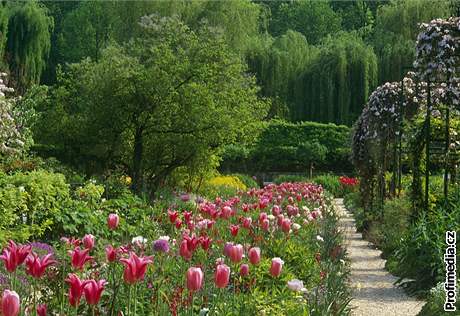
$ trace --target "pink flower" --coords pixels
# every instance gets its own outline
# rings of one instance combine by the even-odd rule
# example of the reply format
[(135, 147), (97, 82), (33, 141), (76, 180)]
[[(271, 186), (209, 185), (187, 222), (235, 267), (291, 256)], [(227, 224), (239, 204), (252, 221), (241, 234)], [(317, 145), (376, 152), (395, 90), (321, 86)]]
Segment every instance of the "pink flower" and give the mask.
[(239, 229), (239, 225), (231, 225), (230, 228), (231, 235), (234, 237), (236, 237), (238, 233)]
[(148, 264), (153, 262), (152, 258), (151, 256), (147, 257), (139, 257), (133, 252), (131, 252), (129, 259), (123, 258), (119, 260), (125, 265), (124, 278), (125, 282), (129, 284), (133, 284), (138, 281), (143, 279), (146, 272), (147, 266)]
[(104, 280), (94, 281), (96, 280), (87, 280), (83, 282), (83, 287), (84, 295), (86, 300), (89, 305), (97, 305), (100, 300), (104, 287), (107, 282)]
[(83, 268), (86, 262), (90, 261), (94, 258), (92, 256), (88, 256), (90, 249), (86, 249), (82, 250), (78, 247), (77, 246), (74, 250), (69, 252), (71, 256), (71, 264), (74, 269), (84, 270), (83, 269)]
[(252, 218), (250, 217), (246, 217), (248, 218), (243, 218), (242, 226), (247, 229), (251, 229), (250, 228), (252, 224)]
[(286, 218), (285, 220), (284, 218), (281, 224), (281, 228), (284, 233), (289, 233), (291, 227), (291, 223), (290, 219)]
[(250, 249), (249, 249), (248, 253), (249, 261), (252, 263), (250, 264), (256, 265), (260, 262), (261, 256), (260, 254), (261, 252), (259, 247), (254, 247)]
[(216, 268), (215, 277), (215, 284), (217, 288), (224, 288), (228, 285), (229, 281), (230, 273), (230, 269), (227, 265), (223, 264), (219, 264)]
[(15, 291), (5, 290), (4, 291), (2, 296), (1, 305), (1, 315), (4, 316), (15, 316), (19, 315), (20, 309), (20, 301), (19, 296)]
[(225, 246), (224, 247), (224, 251), (223, 251), (225, 256), (230, 257), (230, 253), (233, 246), (233, 243), (230, 242), (226, 242)]
[(176, 211), (172, 211), (168, 210), (168, 216), (171, 223), (175, 223), (178, 217), (178, 212)]
[(280, 213), (280, 207), (278, 205), (274, 205), (272, 208), (272, 215), (274, 216), (278, 216)]
[(70, 285), (69, 292), (69, 302), (71, 306), (75, 307), (79, 305), (80, 300), (83, 293), (83, 289), (84, 285), (83, 283), (76, 274), (69, 274), (68, 279), (64, 280)]
[(94, 248), (95, 242), (95, 237), (91, 234), (86, 234), (83, 238), (82, 240), (83, 244), (86, 249), (90, 249), (90, 250)]
[(119, 216), (116, 214), (112, 213), (108, 215), (107, 222), (108, 227), (110, 230), (114, 230), (118, 227), (119, 223)]
[(211, 245), (212, 241), (208, 236), (203, 236), (199, 238), (200, 243), (203, 250), (208, 251)]
[(233, 245), (231, 249), (230, 250), (230, 260), (234, 263), (239, 263), (242, 259), (242, 258), (244, 251), (243, 246), (240, 244), (236, 244), (238, 245)]
[(51, 258), (52, 254), (49, 254), (45, 255), (41, 260), (36, 253), (32, 252), (27, 258), (25, 262), (27, 268), (26, 272), (35, 278), (39, 278), (43, 276), (47, 267), (57, 262)]
[(192, 292), (197, 291), (202, 287), (203, 279), (204, 275), (200, 267), (190, 267), (187, 271), (186, 275), (187, 285), (188, 290)]
[(37, 308), (37, 315), (40, 316), (46, 316), (47, 314), (47, 305), (45, 304), (41, 304), (43, 305), (38, 305)]
[(270, 274), (274, 277), (278, 277), (281, 273), (284, 262), (284, 261), (277, 257), (276, 257), (272, 259), (272, 261), (270, 269)]
[(187, 241), (185, 239), (181, 242), (179, 250), (180, 257), (181, 255), (186, 261), (190, 260), (192, 256), (192, 252), (189, 250)]
[(15, 271), (17, 267), (21, 265), (25, 260), (29, 254), (31, 250), (31, 245), (16, 245), (11, 239), (8, 246), (3, 250), (3, 254), (0, 256), (0, 260), (4, 260), (6, 270), (11, 273)]
[(264, 231), (268, 231), (269, 229), (270, 223), (269, 219), (264, 219), (262, 222), (261, 226)]
[(109, 245), (105, 248), (106, 258), (108, 262), (112, 262), (116, 261), (117, 257), (117, 249), (112, 246), (113, 245)]
[(240, 269), (240, 275), (244, 277), (245, 276), (249, 275), (249, 265), (247, 264), (241, 264)]

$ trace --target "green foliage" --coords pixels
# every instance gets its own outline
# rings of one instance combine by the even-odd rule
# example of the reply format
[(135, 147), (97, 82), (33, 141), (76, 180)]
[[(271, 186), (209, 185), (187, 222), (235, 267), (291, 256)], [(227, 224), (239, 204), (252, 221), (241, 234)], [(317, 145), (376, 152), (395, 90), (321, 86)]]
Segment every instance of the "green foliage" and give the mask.
[(276, 184), (280, 184), (286, 182), (292, 182), (290, 183), (299, 182), (309, 182), (309, 178), (305, 175), (306, 176), (300, 175), (278, 175), (280, 176), (276, 176), (273, 181)]
[(323, 175), (316, 176), (310, 181), (312, 182), (320, 185), (328, 192), (333, 196), (337, 198), (338, 197), (343, 197), (343, 195), (344, 191), (342, 186), (339, 181), (339, 177), (335, 175), (330, 174), (327, 174)]
[[(447, 316), (452, 315), (452, 312), (448, 312), (444, 311), (444, 304), (446, 300), (446, 294), (444, 286), (444, 282), (440, 282), (434, 287), (430, 291), (427, 301), (423, 306), (421, 311), (419, 312), (418, 316)], [(457, 278), (457, 298), (460, 294), (459, 289), (460, 283)], [(456, 305), (457, 312), (460, 308), (460, 303), (458, 299)]]
[(259, 185), (256, 180), (258, 180), (257, 179), (246, 174), (236, 173), (237, 174), (232, 174), (232, 176), (236, 177), (248, 188), (259, 188)]
[(293, 172), (295, 171), (306, 172), (310, 170), (312, 163), (315, 169), (326, 169), (333, 170), (340, 166), (342, 170), (346, 169), (351, 165), (348, 161), (349, 147), (347, 144), (349, 141), (349, 128), (345, 126), (339, 126), (332, 124), (323, 124), (311, 122), (294, 123), (290, 123), (278, 120), (272, 120), (264, 127), (256, 144), (249, 148), (250, 152), (249, 159), (245, 160), (246, 156), (237, 156), (238, 153), (245, 154), (245, 149), (234, 150), (228, 155), (223, 155), (233, 159), (222, 162), (222, 168), (225, 169), (228, 165), (233, 166), (242, 166), (251, 171), (284, 171)]
[(5, 55), (7, 62), (16, 82), (16, 87), (20, 92), (24, 92), (25, 88), (29, 87), (33, 84), (39, 83), (40, 77), (45, 68), (50, 48), (50, 38), (53, 25), (53, 18), (49, 16), (45, 7), (37, 1), (32, 0), (24, 2), (11, 2), (9, 8), (8, 33)]

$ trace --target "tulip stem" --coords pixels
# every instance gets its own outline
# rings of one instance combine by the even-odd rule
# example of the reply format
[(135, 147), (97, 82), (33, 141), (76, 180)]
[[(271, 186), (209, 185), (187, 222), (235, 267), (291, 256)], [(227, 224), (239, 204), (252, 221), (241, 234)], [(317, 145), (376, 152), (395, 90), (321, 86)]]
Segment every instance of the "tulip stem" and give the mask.
[(131, 316), (130, 311), (131, 313), (131, 299), (132, 285), (129, 285), (128, 298), (128, 316)]
[(34, 315), (37, 316), (37, 302), (36, 285), (36, 281), (34, 277), (33, 279), (33, 301)]

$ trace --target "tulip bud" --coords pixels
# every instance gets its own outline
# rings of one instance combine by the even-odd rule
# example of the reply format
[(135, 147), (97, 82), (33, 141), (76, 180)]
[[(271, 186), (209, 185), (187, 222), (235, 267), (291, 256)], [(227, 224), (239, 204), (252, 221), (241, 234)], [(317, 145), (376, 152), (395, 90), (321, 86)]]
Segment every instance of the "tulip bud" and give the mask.
[(114, 230), (118, 227), (119, 223), (119, 216), (117, 214), (111, 213), (110, 215), (109, 213), (107, 220), (107, 224), (110, 230)]
[(250, 249), (249, 249), (248, 253), (249, 261), (252, 263), (250, 264), (257, 265), (260, 261), (261, 257), (260, 252), (260, 248), (258, 247), (254, 247)]
[(187, 285), (188, 290), (192, 292), (197, 291), (202, 288), (203, 279), (204, 275), (200, 267), (190, 267), (187, 271), (186, 275)]
[(277, 277), (281, 274), (283, 263), (284, 265), (284, 261), (277, 257), (275, 258), (273, 258), (272, 261), (270, 269), (270, 273), (273, 277)]
[(242, 264), (240, 267), (240, 275), (244, 277), (245, 276), (249, 275), (249, 265), (247, 264)]
[(88, 234), (84, 236), (82, 240), (83, 244), (86, 249), (90, 249), (94, 248), (95, 240), (94, 236), (92, 234)]
[(217, 288), (224, 288), (228, 285), (229, 281), (230, 273), (230, 269), (227, 265), (223, 264), (221, 264), (216, 267), (215, 278), (215, 284)]
[(19, 315), (20, 309), (20, 301), (19, 296), (15, 291), (5, 290), (2, 297), (1, 304), (1, 315), (4, 316), (15, 316)]
[(230, 258), (233, 263), (239, 263), (242, 259), (243, 254), (244, 250), (242, 245), (240, 244), (239, 244), (232, 246), (232, 247), (230, 251)]

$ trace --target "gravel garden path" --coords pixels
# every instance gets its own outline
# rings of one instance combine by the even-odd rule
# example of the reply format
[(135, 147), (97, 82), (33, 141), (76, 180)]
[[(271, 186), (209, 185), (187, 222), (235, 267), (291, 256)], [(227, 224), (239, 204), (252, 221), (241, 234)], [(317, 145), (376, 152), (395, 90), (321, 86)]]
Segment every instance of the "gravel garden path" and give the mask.
[(417, 300), (406, 295), (402, 289), (392, 284), (398, 279), (385, 270), (385, 260), (380, 258), (381, 251), (371, 248), (369, 242), (362, 239), (361, 233), (356, 232), (355, 221), (353, 217), (344, 207), (342, 199), (336, 199), (335, 202), (338, 211), (341, 216), (341, 221), (340, 225), (345, 237), (345, 244), (351, 264), (351, 287), (353, 291), (353, 300), (351, 301), (352, 315), (359, 316), (406, 316), (417, 315), (425, 302)]

